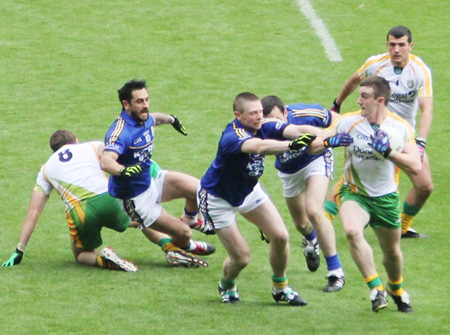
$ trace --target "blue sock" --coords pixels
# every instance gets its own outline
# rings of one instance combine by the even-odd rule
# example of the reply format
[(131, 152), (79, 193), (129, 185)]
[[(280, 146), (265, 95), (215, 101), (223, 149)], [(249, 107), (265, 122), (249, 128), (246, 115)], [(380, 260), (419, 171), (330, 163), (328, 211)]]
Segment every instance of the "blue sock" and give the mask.
[(332, 256), (325, 256), (326, 264), (327, 262), (327, 267), (328, 271), (332, 271), (338, 269), (342, 267), (340, 261), (338, 254), (336, 254)]
[(311, 241), (313, 241), (316, 237), (316, 233), (314, 229), (313, 229), (311, 233), (307, 235), (305, 235), (306, 240)]

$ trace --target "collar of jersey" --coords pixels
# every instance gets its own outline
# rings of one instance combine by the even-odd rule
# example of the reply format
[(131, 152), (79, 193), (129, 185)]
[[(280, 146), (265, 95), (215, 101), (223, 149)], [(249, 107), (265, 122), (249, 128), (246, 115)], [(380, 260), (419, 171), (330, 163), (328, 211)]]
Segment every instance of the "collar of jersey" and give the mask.
[(142, 125), (135, 121), (123, 108), (120, 116), (124, 121), (132, 126), (137, 126)]

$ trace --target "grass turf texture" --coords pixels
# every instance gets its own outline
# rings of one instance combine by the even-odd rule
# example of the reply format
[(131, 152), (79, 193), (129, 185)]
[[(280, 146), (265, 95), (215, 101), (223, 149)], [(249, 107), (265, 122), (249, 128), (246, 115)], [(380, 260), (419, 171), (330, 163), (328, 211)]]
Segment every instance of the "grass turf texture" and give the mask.
[[(267, 246), (259, 240), (258, 229), (239, 218), (240, 226), (251, 248), (252, 262), (237, 281), (243, 303), (238, 306), (222, 306), (216, 289), (225, 252), (215, 236), (195, 235), (218, 246), (217, 254), (207, 257), (211, 267), (203, 269), (179, 269), (166, 266), (162, 252), (134, 229), (118, 234), (104, 229), (103, 240), (122, 256), (135, 262), (140, 268), (138, 273), (130, 274), (77, 266), (70, 251), (62, 203), (54, 193), (39, 221), (20, 266), (0, 270), (2, 292), (0, 300), (1, 334), (162, 334), (167, 332), (185, 334), (289, 334), (300, 331), (311, 334), (334, 333), (351, 334), (448, 333), (448, 243), (449, 229), (446, 223), (449, 182), (443, 140), (450, 129), (445, 108), (450, 103), (447, 89), (450, 75), (448, 67), (450, 31), (445, 14), (450, 5), (445, 0), (396, 2), (314, 1), (314, 7), (329, 29), (341, 51), (344, 62), (330, 63), (312, 29), (293, 1), (156, 1), (60, 2), (3, 0), (0, 24), (1, 41), (0, 94), (2, 158), (0, 162), (1, 221), (0, 254), (3, 262), (14, 251), (37, 171), (50, 153), (48, 138), (55, 129), (64, 128), (74, 131), (81, 140), (102, 139), (107, 128), (120, 111), (116, 90), (132, 77), (148, 79), (152, 111), (175, 113), (187, 128), (189, 135), (186, 139), (169, 127), (158, 127), (154, 157), (164, 168), (178, 170), (201, 177), (213, 158), (221, 131), (232, 118), (231, 103), (237, 93), (248, 90), (260, 95), (277, 94), (286, 102), (317, 102), (329, 106), (344, 82), (368, 56), (385, 51), (385, 36), (389, 28), (400, 23), (413, 31), (414, 51), (434, 69), (435, 119), (427, 150), (432, 163), (435, 191), (413, 227), (431, 236), (429, 240), (402, 240), (405, 262), (405, 287), (411, 295), (415, 312), (411, 315), (399, 314), (391, 300), (388, 310), (376, 314), (371, 312), (367, 288), (351, 258), (339, 220), (335, 224), (339, 251), (346, 273), (347, 285), (337, 294), (323, 294), (325, 261), (316, 273), (308, 273), (300, 246), (300, 236), (295, 232), (282, 197), (280, 184), (273, 167), (273, 158), (268, 158), (262, 182), (280, 211), (291, 233), (291, 258), (288, 271), (290, 282), (309, 301), (306, 308), (291, 308), (275, 305), (270, 294), (270, 269), (267, 259)], [(367, 235), (372, 244), (382, 281), (387, 280), (373, 233), (368, 229)], [(181, 215), (183, 202), (174, 202), (165, 207), (174, 214)], [(344, 104), (345, 111), (357, 109), (355, 93)], [(336, 178), (342, 171), (340, 149), (336, 154)], [(401, 185), (402, 200), (410, 184), (404, 177)]]

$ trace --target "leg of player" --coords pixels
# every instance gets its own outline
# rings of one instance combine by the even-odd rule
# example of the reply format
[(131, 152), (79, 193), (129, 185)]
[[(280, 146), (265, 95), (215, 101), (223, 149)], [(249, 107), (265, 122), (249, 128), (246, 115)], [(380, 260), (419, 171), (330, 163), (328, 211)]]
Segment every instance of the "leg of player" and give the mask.
[(372, 310), (376, 312), (387, 307), (387, 294), (383, 287), (382, 282), (376, 270), (374, 258), (372, 249), (364, 237), (364, 228), (369, 222), (370, 217), (368, 213), (360, 207), (358, 203), (354, 201), (345, 201), (341, 206), (340, 211), (340, 215), (349, 245), (351, 254), (365, 281), (371, 291), (370, 298), (372, 305)]
[(197, 230), (206, 234), (214, 234), (212, 227), (206, 225), (202, 219), (198, 215), (198, 211), (196, 195), (197, 189), (200, 183), (199, 179), (184, 173), (172, 171), (166, 171), (164, 179), (162, 196), (161, 197), (161, 202), (167, 202), (175, 199), (186, 198), (184, 212), (181, 217), (181, 220), (189, 225), (193, 229)]
[(84, 265), (93, 266), (97, 266), (101, 268), (130, 272), (136, 272), (139, 268), (131, 262), (121, 258), (116, 254), (114, 250), (109, 247), (103, 248), (100, 255), (96, 249), (86, 249), (80, 248), (72, 244), (72, 250), (77, 263)]
[(320, 264), (319, 244), (316, 236), (316, 232), (313, 226), (307, 217), (305, 205), (305, 193), (301, 192), (300, 194), (290, 198), (285, 198), (291, 217), (296, 228), (303, 236), (304, 254), (309, 271), (314, 272), (319, 268)]
[(400, 229), (394, 230), (382, 227), (374, 230), (377, 236), (383, 255), (383, 263), (388, 276), (388, 286), (387, 291), (397, 305), (398, 311), (408, 313), (413, 311), (410, 301), (409, 295), (403, 288), (403, 257), (400, 246)]
[(413, 188), (410, 190), (405, 199), (401, 215), (402, 231), (402, 238), (428, 238), (428, 236), (417, 232), (411, 228), (414, 218), (423, 206), (431, 194), (433, 189), (433, 185), (429, 161), (425, 153), (421, 170), (417, 175), (409, 174), (408, 175), (413, 184)]
[(272, 296), (276, 302), (286, 302), (292, 306), (302, 306), (306, 305), (306, 301), (296, 292), (292, 288), (288, 286), (286, 271), (289, 255), (289, 235), (280, 215), (271, 200), (267, 199), (258, 207), (248, 212), (241, 214), (248, 220), (255, 224), (267, 236), (270, 241), (270, 252), (269, 259), (273, 274), (272, 275)]
[(182, 250), (178, 247), (173, 244), (170, 236), (162, 233), (150, 228), (141, 228), (142, 232), (150, 242), (160, 246), (165, 255), (166, 260), (169, 265), (176, 266), (189, 267), (208, 266), (208, 264), (202, 260)]
[(331, 189), (331, 190), (327, 197), (324, 205), (325, 213), (326, 217), (331, 223), (339, 212), (338, 205), (339, 196), (338, 198), (338, 192), (340, 188), (344, 182), (344, 175), (342, 175), (338, 183), (334, 184)]
[(328, 282), (324, 289), (325, 292), (333, 292), (341, 290), (345, 283), (344, 273), (340, 261), (336, 246), (336, 239), (334, 229), (332, 224), (326, 217), (324, 213), (323, 206), (329, 182), (329, 178), (323, 175), (313, 175), (306, 179), (306, 188), (305, 207), (307, 215), (313, 226), (316, 232), (320, 247), (324, 254), (327, 265), (328, 272), (327, 277)]
[(165, 211), (163, 208), (159, 217), (151, 226), (155, 230), (162, 232), (172, 237), (172, 243), (184, 250), (192, 253), (198, 255), (209, 255), (215, 252), (215, 247), (208, 243), (199, 241), (195, 241), (191, 239), (192, 233), (188, 225), (181, 221), (181, 220), (174, 217)]
[(227, 251), (228, 257), (223, 261), (222, 274), (219, 283), (218, 290), (224, 303), (236, 303), (240, 302), (237, 286), (237, 278), (240, 273), (250, 262), (250, 252), (246, 241), (240, 232), (236, 222), (233, 222), (232, 224), (224, 228), (217, 230), (216, 232), (221, 242)]

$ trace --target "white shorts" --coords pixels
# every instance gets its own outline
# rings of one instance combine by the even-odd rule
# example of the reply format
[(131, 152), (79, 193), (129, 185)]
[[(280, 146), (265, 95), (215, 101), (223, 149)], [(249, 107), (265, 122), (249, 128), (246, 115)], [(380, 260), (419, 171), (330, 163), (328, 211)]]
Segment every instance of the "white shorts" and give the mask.
[(137, 196), (120, 202), (122, 207), (127, 213), (131, 220), (139, 223), (145, 227), (149, 227), (158, 219), (161, 214), (162, 208), (160, 204), (163, 188), (163, 183), (167, 170), (160, 170), (156, 178), (152, 180), (150, 187), (145, 191)]
[(320, 157), (316, 159), (310, 163), (305, 167), (297, 172), (290, 174), (284, 173), (279, 171), (277, 175), (281, 178), (284, 196), (286, 198), (292, 198), (305, 191), (306, 185), (306, 181), (310, 176), (318, 175), (325, 176), (332, 180), (333, 166), (333, 157), (332, 152), (328, 150), (325, 155)]
[(216, 230), (227, 227), (236, 221), (236, 213), (246, 213), (258, 207), (265, 202), (270, 197), (264, 192), (259, 183), (257, 183), (253, 190), (245, 199), (242, 205), (235, 207), (229, 204), (226, 200), (212, 195), (200, 187), (197, 192), (197, 202), (199, 206), (199, 209), (203, 216), (205, 222), (211, 224)]

